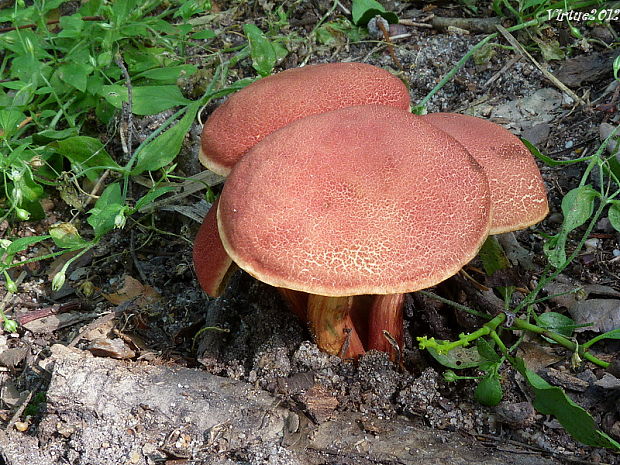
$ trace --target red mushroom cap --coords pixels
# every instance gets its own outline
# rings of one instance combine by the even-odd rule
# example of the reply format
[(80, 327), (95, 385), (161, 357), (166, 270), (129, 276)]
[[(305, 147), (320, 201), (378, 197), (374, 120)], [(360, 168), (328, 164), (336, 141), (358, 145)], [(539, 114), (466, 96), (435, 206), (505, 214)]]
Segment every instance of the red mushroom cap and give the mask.
[(223, 189), (218, 210), (218, 224), (223, 245), (230, 256), (239, 266), (260, 280), (275, 286), (329, 296), (402, 293), (429, 287), (451, 276), (474, 257), (488, 233), (490, 200), (487, 181), (482, 169), (461, 145), (417, 116), (403, 110), (381, 105), (366, 105), (345, 108), (303, 118), (273, 133), (251, 149), (234, 167)]
[(472, 116), (452, 113), (436, 113), (423, 116), (425, 121), (444, 131), (463, 145), (485, 170), (489, 183), (491, 195), (491, 214), (492, 218), (490, 234), (497, 234), (522, 229), (542, 221), (549, 212), (546, 190), (541, 175), (534, 159), (527, 147), (514, 135), (504, 128), (490, 121)]
[(225, 176), (244, 153), (270, 133), (300, 118), (349, 106), (367, 104), (383, 104), (405, 109), (409, 108), (409, 93), (402, 81), (383, 69), (363, 63), (333, 63), (307, 66), (284, 71), (257, 81), (233, 95), (212, 113), (202, 129), (200, 160), (210, 170)]
[(218, 297), (222, 293), (227, 282), (227, 277), (232, 264), (232, 260), (228, 255), (221, 242), (217, 222), (217, 213), (219, 198), (212, 205), (203, 222), (194, 240), (193, 255), (194, 268), (199, 282), (203, 290), (211, 297)]

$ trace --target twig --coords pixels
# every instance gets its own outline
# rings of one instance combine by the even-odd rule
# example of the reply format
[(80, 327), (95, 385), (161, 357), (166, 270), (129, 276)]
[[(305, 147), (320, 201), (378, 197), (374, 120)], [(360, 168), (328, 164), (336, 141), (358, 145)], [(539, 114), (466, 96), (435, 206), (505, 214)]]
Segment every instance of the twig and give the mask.
[(336, 2), (337, 6), (341, 9), (345, 16), (346, 14), (347, 16), (351, 14), (351, 11), (346, 8), (340, 1), (336, 0)]
[(513, 66), (519, 61), (521, 60), (522, 56), (520, 55), (516, 55), (512, 58), (497, 72), (482, 85), (482, 88), (486, 88), (496, 81), (499, 77), (503, 75)]
[(84, 305), (81, 301), (72, 301), (59, 305), (55, 305), (46, 307), (36, 310), (31, 311), (17, 319), (20, 325), (22, 326), (33, 321), (53, 315), (63, 313), (80, 308)]
[(102, 186), (105, 180), (110, 174), (110, 169), (106, 169), (102, 175), (100, 176), (95, 185), (88, 196), (83, 206), (85, 207), (89, 205), (93, 200), (99, 198), (98, 193), (101, 189)]
[(406, 26), (424, 28), (433, 28), (433, 27), (430, 23), (416, 22), (411, 20), (405, 19), (401, 19), (400, 21), (399, 19), (399, 24)]
[(390, 38), (389, 32), (385, 25), (382, 21), (376, 21), (377, 27), (382, 33), (390, 55), (395, 65), (403, 72), (403, 67), (397, 57), (395, 53), (393, 44)]
[(496, 25), (497, 29), (506, 40), (521, 54), (526, 57), (538, 68), (541, 73), (557, 87), (572, 98), (574, 102), (585, 106), (587, 102), (585, 102), (564, 84), (554, 76), (546, 69), (534, 58), (525, 49), (507, 29), (500, 25)]

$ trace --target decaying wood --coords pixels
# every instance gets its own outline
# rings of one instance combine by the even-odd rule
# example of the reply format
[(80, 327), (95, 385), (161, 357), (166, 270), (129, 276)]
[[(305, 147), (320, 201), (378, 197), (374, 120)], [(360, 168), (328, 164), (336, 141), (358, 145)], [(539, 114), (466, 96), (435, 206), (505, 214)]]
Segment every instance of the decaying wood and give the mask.
[(112, 463), (153, 464), (173, 460), (185, 463), (232, 464), (248, 463), (241, 458), (268, 452), (275, 458), (268, 463), (294, 465), (312, 465), (320, 463), (399, 464), (438, 463), (447, 464), (533, 464), (552, 465), (558, 462), (527, 451), (506, 452), (484, 447), (465, 435), (416, 427), (406, 418), (386, 420), (350, 413), (336, 413), (333, 418), (318, 425), (269, 394), (249, 384), (209, 374), (201, 370), (153, 365), (94, 357), (88, 352), (56, 345), (46, 367), (53, 373), (47, 396), (47, 410), (40, 424), (30, 432), (0, 431), (0, 452), (7, 465), (25, 464), (34, 465), (65, 463), (87, 464)]

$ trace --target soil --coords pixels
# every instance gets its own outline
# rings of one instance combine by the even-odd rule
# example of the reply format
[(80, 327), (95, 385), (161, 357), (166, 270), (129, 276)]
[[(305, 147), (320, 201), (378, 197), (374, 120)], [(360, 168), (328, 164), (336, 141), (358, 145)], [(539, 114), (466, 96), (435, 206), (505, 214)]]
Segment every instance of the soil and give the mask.
[[(354, 363), (319, 351), (305, 326), (287, 309), (276, 291), (241, 272), (234, 274), (223, 296), (211, 300), (200, 289), (192, 269), (191, 242), (208, 207), (202, 192), (188, 189), (174, 201), (133, 220), (71, 266), (63, 289), (52, 293), (50, 277), (68, 258), (33, 263), (13, 271), (21, 281), (19, 293), (5, 303), (8, 314), (23, 324), (17, 334), (0, 333), (0, 464), (188, 463), (233, 464), (324, 464), (505, 463), (510, 464), (619, 463), (616, 453), (579, 444), (553, 418), (536, 412), (531, 405), (532, 394), (518, 373), (507, 364), (501, 372), (504, 400), (497, 407), (485, 407), (474, 401), (475, 380), (448, 383), (443, 377), (444, 367), (416, 346), (416, 335), (452, 340), (482, 323), (418, 293), (409, 295), (405, 315), (406, 335), (402, 361), (396, 365), (384, 353), (370, 352)], [(601, 45), (614, 43), (620, 22), (600, 26), (576, 23), (585, 39), (572, 38), (564, 23), (550, 22), (536, 33), (545, 41), (559, 40), (566, 57), (546, 62), (530, 36), (515, 34), (544, 69), (553, 73), (585, 102), (581, 106), (549, 80), (532, 60), (507, 47), (501, 37), (487, 58), (469, 62), (429, 103), (428, 111), (464, 112), (488, 118), (535, 143), (542, 152), (556, 159), (569, 160), (593, 153), (600, 144), (599, 129), (602, 123), (616, 124), (618, 88), (612, 73), (613, 49)], [(413, 103), (421, 100), (470, 48), (486, 36), (473, 30), (401, 26), (392, 32), (406, 36), (393, 40), (399, 68), (384, 43), (368, 40), (355, 43), (340, 35), (324, 46), (303, 39), (326, 13), (331, 21), (346, 16), (341, 5), (331, 12), (331, 1), (286, 2), (291, 11), (282, 32), (298, 38), (285, 43), (290, 52), (277, 70), (319, 62), (362, 61), (393, 71), (409, 85)], [(580, 286), (584, 292), (556, 297), (540, 304), (538, 310), (595, 318), (598, 324), (578, 334), (578, 339), (620, 327), (620, 235), (605, 218), (599, 222), (584, 250), (547, 291), (551, 296)], [(595, 345), (596, 356), (612, 363), (608, 371), (587, 363), (571, 365), (571, 352), (526, 334), (519, 353), (547, 380), (564, 388), (571, 398), (588, 410), (603, 431), (620, 441), (620, 371), (617, 360), (619, 341), (605, 340)], [(514, 284), (528, 288), (537, 280), (544, 262), (543, 236), (555, 234), (562, 221), (562, 196), (578, 185), (586, 165), (540, 166), (548, 190), (551, 213), (541, 224), (505, 239), (508, 255), (528, 267)], [(222, 43), (236, 44), (243, 24), (252, 21), (265, 30), (277, 3), (260, 0), (256, 2), (218, 2), (215, 19)], [(0, 226), (2, 238), (44, 233), (51, 224), (70, 221), (73, 213), (54, 193), (46, 202), (47, 220)], [(443, 3), (420, 10), (415, 2), (382, 2), (402, 18), (420, 22), (430, 15), (452, 18), (470, 17), (468, 10)], [(218, 191), (221, 178), (200, 174), (197, 156), (200, 127), (197, 123), (186, 139), (179, 161), (178, 174), (202, 177)], [(433, 291), (478, 309), (495, 305), (460, 278), (453, 278)], [(136, 119), (136, 144), (147, 135), (165, 115)], [(256, 75), (246, 59), (231, 74), (229, 80)], [(19, 260), (49, 252), (42, 246), (29, 249)], [(202, 83), (187, 82), (184, 90), (190, 97)], [(208, 75), (212, 63), (195, 56)], [(484, 7), (479, 7), (478, 17), (494, 15)], [(605, 303), (605, 322), (599, 319), (602, 299)], [(569, 238), (569, 250), (577, 244), (578, 234)], [(203, 111), (203, 121), (221, 100)], [(143, 188), (137, 180), (133, 187), (136, 196)], [(475, 369), (461, 372), (476, 377)]]

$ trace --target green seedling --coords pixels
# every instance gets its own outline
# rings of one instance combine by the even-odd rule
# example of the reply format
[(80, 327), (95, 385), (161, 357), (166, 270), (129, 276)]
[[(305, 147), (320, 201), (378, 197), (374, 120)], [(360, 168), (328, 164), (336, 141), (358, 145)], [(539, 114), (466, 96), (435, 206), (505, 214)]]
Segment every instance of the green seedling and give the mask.
[[(7, 271), (32, 261), (48, 259), (67, 252), (77, 252), (52, 279), (52, 287), (57, 290), (64, 284), (67, 268), (114, 229), (125, 227), (129, 218), (174, 189), (163, 185), (174, 167), (173, 163), (199, 110), (211, 100), (236, 91), (253, 81), (245, 78), (227, 85), (227, 75), (232, 63), (221, 59), (203, 96), (194, 102), (183, 96), (177, 82), (196, 73), (198, 67), (186, 64), (177, 51), (182, 50), (187, 39), (209, 41), (218, 38), (214, 30), (196, 30), (191, 18), (211, 9), (208, 1), (173, 2), (162, 10), (160, 0), (117, 2), (106, 4), (92, 0), (83, 4), (74, 15), (59, 18), (59, 29), (40, 27), (60, 2), (37, 2), (32, 6), (1, 11), (2, 21), (14, 24), (16, 28), (0, 35), (0, 44), (7, 51), (2, 69), (8, 78), (0, 84), (0, 189), (0, 219), (35, 220), (43, 218), (45, 214), (41, 205), (46, 189), (57, 189), (63, 200), (86, 215), (87, 224), (93, 229), (82, 233), (52, 227), (50, 234), (4, 242), (0, 252), (0, 270), (10, 291), (18, 290)], [(108, 123), (116, 112), (145, 116), (180, 107), (135, 149), (127, 148), (128, 160), (123, 164), (110, 154), (106, 145), (88, 133), (88, 119), (95, 115), (101, 123)], [(244, 56), (236, 59), (251, 58), (261, 76), (269, 74), (275, 65), (287, 52), (280, 44), (269, 40), (255, 27), (248, 27)], [(128, 201), (128, 185), (131, 177), (148, 173), (157, 180), (142, 197)], [(58, 252), (19, 262), (16, 258), (34, 244), (53, 239)], [(89, 208), (82, 187), (84, 179), (98, 185), (106, 178), (109, 182)], [(94, 115), (88, 112), (95, 107)]]
[[(502, 338), (503, 333), (510, 330), (528, 331), (541, 337), (550, 342), (561, 345), (573, 352), (572, 363), (580, 365), (584, 360), (606, 368), (608, 363), (595, 357), (589, 350), (595, 343), (605, 339), (620, 339), (620, 330), (610, 331), (580, 344), (572, 339), (574, 329), (578, 327), (571, 318), (553, 312), (537, 315), (534, 310), (538, 295), (545, 286), (554, 279), (576, 258), (595, 225), (605, 211), (617, 229), (619, 208), (617, 198), (620, 194), (620, 183), (612, 171), (608, 169), (608, 160), (605, 156), (605, 147), (615, 134), (611, 134), (594, 154), (581, 160), (588, 163), (579, 186), (568, 193), (563, 199), (562, 206), (564, 221), (558, 233), (546, 240), (544, 248), (548, 261), (536, 287), (514, 308), (506, 308), (516, 316), (507, 326), (507, 313), (502, 313), (492, 318), (488, 315), (488, 322), (472, 333), (460, 335), (458, 340), (452, 342), (423, 337), (418, 338), (420, 347), (427, 349), (441, 364), (443, 360), (434, 355), (439, 353), (447, 360), (451, 351), (464, 348), (476, 341), (480, 357), (476, 366), (487, 374), (480, 380), (475, 395), (477, 400), (486, 405), (494, 405), (501, 400), (501, 384), (497, 372), (506, 360), (523, 375), (536, 395), (534, 405), (538, 411), (555, 416), (571, 435), (584, 444), (620, 450), (620, 444), (600, 430), (586, 410), (576, 404), (559, 388), (551, 385), (527, 368), (523, 360), (512, 355), (521, 339), (510, 348), (506, 347)], [(485, 269), (492, 273), (506, 264), (494, 247), (490, 247), (481, 254)], [(569, 239), (585, 224), (585, 229), (572, 253), (567, 254), (566, 250)], [(601, 182), (598, 190), (586, 183), (594, 169), (605, 182)], [(472, 310), (454, 303), (449, 303), (462, 311)], [(494, 342), (493, 347), (487, 343), (487, 339)], [(436, 296), (445, 303), (451, 302)], [(454, 365), (444, 364), (451, 369)], [(472, 312), (479, 316), (481, 312)]]

